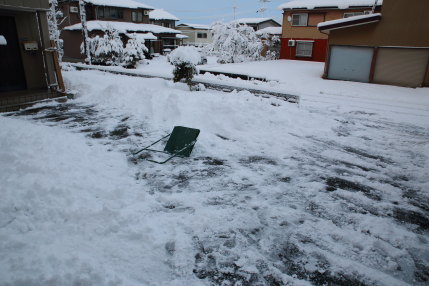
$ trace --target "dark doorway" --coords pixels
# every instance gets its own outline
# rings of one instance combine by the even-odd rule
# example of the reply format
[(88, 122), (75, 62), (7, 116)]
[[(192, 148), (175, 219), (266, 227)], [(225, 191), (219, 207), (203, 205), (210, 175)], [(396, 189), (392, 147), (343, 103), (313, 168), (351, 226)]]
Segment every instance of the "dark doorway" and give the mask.
[(4, 16), (0, 16), (0, 35), (4, 36), (7, 42), (7, 45), (0, 45), (0, 92), (13, 91), (26, 89), (26, 81), (21, 57), (20, 52), (20, 48), (17, 34), (15, 21), (13, 17)]

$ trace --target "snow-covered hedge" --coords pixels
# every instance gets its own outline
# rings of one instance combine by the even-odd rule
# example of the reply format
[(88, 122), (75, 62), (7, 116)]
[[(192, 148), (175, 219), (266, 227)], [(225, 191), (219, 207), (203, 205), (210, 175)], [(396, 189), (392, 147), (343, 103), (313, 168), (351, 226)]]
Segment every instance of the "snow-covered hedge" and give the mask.
[[(144, 44), (144, 39), (136, 37), (136, 35), (130, 36), (130, 37), (125, 47), (123, 42), (117, 30), (111, 28), (103, 32), (104, 36), (96, 36), (88, 40), (88, 47), (91, 57), (91, 61), (93, 64), (132, 67), (136, 66), (137, 62), (145, 58), (145, 52), (149, 52), (147, 48)], [(80, 49), (83, 55), (85, 52), (83, 42)]]
[(200, 53), (199, 53), (198, 49), (192, 46), (181, 46), (174, 50), (173, 50), (169, 56), (170, 62), (174, 65), (180, 64), (183, 63), (188, 63), (193, 65), (197, 65), (201, 62), (202, 58)]

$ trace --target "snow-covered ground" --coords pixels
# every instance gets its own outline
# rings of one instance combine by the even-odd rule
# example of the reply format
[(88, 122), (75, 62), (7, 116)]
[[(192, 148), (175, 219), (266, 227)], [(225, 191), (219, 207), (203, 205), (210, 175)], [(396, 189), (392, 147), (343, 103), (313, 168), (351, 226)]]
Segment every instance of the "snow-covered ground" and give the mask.
[[(76, 99), (64, 104), (46, 103), (18, 112), (0, 116), (0, 173), (2, 198), (0, 202), (0, 285), (390, 285), (426, 285), (429, 278), (429, 193), (429, 137), (428, 90), (319, 80), (320, 66), (302, 66), (312, 75), (299, 79), (300, 71), (283, 71), (303, 82), (284, 82), (253, 83), (205, 75), (207, 79), (299, 91), (302, 98), (301, 105), (287, 103), (279, 99), (258, 97), (247, 92), (189, 91), (187, 86), (160, 79), (149, 79), (115, 75), (97, 71), (68, 71), (64, 73), (68, 87), (77, 92)], [(190, 158), (176, 158), (165, 165), (157, 165), (144, 160), (145, 155), (133, 157), (131, 152), (167, 134), (176, 125), (200, 128), (201, 134)], [(154, 72), (157, 66), (152, 64), (144, 66)], [(158, 65), (159, 73), (168, 73)]]

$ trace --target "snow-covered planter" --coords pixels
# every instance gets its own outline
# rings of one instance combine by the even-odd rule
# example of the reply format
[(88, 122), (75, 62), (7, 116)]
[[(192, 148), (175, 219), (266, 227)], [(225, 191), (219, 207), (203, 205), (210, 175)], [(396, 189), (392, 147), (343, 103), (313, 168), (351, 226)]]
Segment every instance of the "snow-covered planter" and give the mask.
[(200, 63), (202, 59), (200, 54), (196, 48), (191, 46), (183, 46), (178, 48), (171, 52), (169, 56), (170, 63), (175, 66), (173, 73), (174, 76), (172, 81), (177, 82), (184, 80), (191, 89), (193, 76), (197, 73), (196, 69), (196, 65)]
[(229, 23), (217, 22), (212, 26), (213, 36), (213, 42), (206, 47), (207, 53), (217, 55), (219, 63), (235, 63), (261, 60), (261, 53), (263, 48), (263, 44), (252, 27), (245, 25), (241, 25), (235, 22)]

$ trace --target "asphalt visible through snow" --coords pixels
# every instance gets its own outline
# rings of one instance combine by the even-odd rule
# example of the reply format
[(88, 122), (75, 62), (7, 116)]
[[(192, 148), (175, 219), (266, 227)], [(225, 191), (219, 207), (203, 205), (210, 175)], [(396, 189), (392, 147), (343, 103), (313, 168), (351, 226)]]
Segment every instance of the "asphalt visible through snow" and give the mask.
[[(86, 134), (88, 142), (97, 141), (123, 152), (129, 159), (130, 167), (135, 169), (135, 180), (144, 182), (149, 194), (163, 194), (165, 199), (163, 213), (175, 216), (187, 226), (187, 235), (192, 238), (193, 275), (213, 285), (284, 285), (288, 282), (318, 285), (429, 285), (429, 199), (424, 171), (426, 156), (419, 150), (429, 139), (428, 129), (410, 124), (395, 123), (364, 112), (343, 113), (313, 108), (311, 112), (320, 113), (339, 122), (329, 138), (308, 134), (290, 134), (296, 141), (295, 148), (286, 154), (269, 155), (257, 154), (245, 157), (209, 156), (194, 153), (189, 159), (176, 158), (165, 166), (154, 165), (144, 160), (148, 155), (132, 156), (131, 152), (150, 142), (144, 122), (138, 122), (129, 115), (112, 114), (95, 106), (70, 101), (66, 103), (41, 105), (7, 115), (36, 121), (44, 125), (61, 127)], [(218, 213), (219, 219), (203, 231), (195, 227), (198, 223), (194, 213), (202, 208)], [(180, 261), (175, 256), (179, 251), (173, 241), (164, 247), (171, 257), (172, 272)], [(114, 120), (117, 126), (113, 129), (102, 124), (105, 119)], [(234, 140), (219, 134), (219, 138), (227, 142)], [(227, 223), (222, 227), (215, 224)]]

